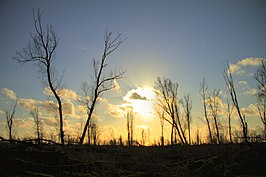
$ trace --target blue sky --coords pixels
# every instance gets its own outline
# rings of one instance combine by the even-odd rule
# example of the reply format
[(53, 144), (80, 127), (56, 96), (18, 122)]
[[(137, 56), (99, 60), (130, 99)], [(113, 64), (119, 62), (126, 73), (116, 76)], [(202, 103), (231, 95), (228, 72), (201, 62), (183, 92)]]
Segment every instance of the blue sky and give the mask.
[[(243, 0), (230, 1), (194, 0), (173, 0), (161, 1), (157, 0), (113, 1), (102, 0), (76, 1), (49, 1), (29, 0), (21, 1), (5, 0), (0, 2), (0, 19), (1, 23), (0, 44), (0, 89), (7, 88), (14, 91), (19, 98), (31, 98), (37, 100), (46, 100), (47, 96), (43, 94), (43, 87), (38, 74), (38, 70), (34, 64), (28, 64), (21, 67), (12, 59), (16, 51), (22, 49), (28, 43), (30, 31), (34, 33), (32, 15), (33, 8), (40, 8), (43, 12), (43, 22), (53, 25), (59, 38), (59, 42), (56, 54), (55, 65), (58, 72), (64, 72), (64, 79), (66, 88), (80, 93), (81, 82), (90, 82), (92, 75), (92, 59), (100, 57), (103, 46), (103, 37), (106, 27), (115, 33), (120, 32), (127, 39), (124, 43), (109, 59), (109, 69), (121, 68), (128, 69), (124, 79), (119, 81), (121, 92), (117, 93), (113, 91), (104, 95), (110, 104), (123, 104), (123, 98), (130, 90), (146, 86), (153, 87), (157, 76), (168, 77), (179, 84), (180, 97), (187, 93), (191, 95), (193, 102), (193, 114), (195, 119), (201, 115), (201, 102), (198, 92), (199, 84), (204, 76), (208, 84), (210, 91), (215, 88), (220, 89), (226, 94), (222, 73), (226, 63), (235, 64), (239, 61), (248, 58), (266, 58), (266, 20), (266, 2), (262, 0), (247, 1)], [(239, 90), (243, 107), (247, 106), (256, 102), (254, 96), (244, 94), (248, 89), (256, 88), (256, 83), (249, 74), (243, 75), (235, 74), (237, 82), (245, 80), (247, 84), (245, 89)], [(121, 123), (110, 116), (100, 124), (117, 126)], [(2, 93), (0, 109), (4, 110), (7, 105), (8, 98)], [(245, 65), (241, 68), (247, 73), (254, 73), (256, 66)], [(0, 114), (1, 120), (5, 114)], [(107, 114), (101, 117), (108, 117)], [(27, 113), (22, 114), (27, 117)]]

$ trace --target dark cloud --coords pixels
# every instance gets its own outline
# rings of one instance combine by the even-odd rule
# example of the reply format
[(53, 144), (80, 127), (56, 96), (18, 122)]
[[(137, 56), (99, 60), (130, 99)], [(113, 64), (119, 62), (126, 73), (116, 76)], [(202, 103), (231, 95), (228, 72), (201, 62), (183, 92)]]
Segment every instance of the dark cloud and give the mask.
[(147, 98), (145, 96), (143, 97), (137, 93), (135, 92), (134, 91), (131, 95), (130, 99), (141, 100), (147, 100)]

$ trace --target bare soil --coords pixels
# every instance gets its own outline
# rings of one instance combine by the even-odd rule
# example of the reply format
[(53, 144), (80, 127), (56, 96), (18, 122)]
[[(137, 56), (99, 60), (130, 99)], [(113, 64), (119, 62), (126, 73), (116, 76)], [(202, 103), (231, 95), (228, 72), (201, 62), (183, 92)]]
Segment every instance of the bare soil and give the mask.
[(159, 176), (166, 177), (170, 176), (187, 177), (193, 176), (197, 177), (219, 177), (236, 176), (243, 177), (254, 176), (261, 177), (266, 176), (266, 143), (254, 144), (234, 144), (212, 145), (203, 145), (183, 146), (179, 145), (173, 146), (155, 147), (139, 147), (135, 146), (131, 147), (121, 146), (90, 146), (68, 145), (64, 147), (58, 145), (46, 144), (40, 145), (25, 143), (15, 143), (11, 144), (6, 142), (0, 142), (0, 176), (93, 176), (112, 176), (117, 177), (122, 176), (126, 177), (141, 176)]

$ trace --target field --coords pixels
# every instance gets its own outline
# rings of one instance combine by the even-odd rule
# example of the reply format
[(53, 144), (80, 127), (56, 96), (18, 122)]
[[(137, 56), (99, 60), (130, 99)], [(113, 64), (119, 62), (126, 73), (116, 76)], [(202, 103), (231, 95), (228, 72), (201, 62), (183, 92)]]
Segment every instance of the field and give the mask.
[(131, 146), (133, 147), (121, 146), (89, 146), (67, 145), (64, 147), (57, 145), (50, 144), (40, 145), (25, 143), (15, 143), (11, 144), (3, 141), (0, 145), (0, 176), (113, 176), (117, 177), (122, 176), (126, 177), (141, 176), (160, 176), (164, 177), (171, 176), (185, 177), (190, 176), (218, 177), (219, 176), (266, 176), (266, 143), (254, 144), (237, 144), (207, 145), (181, 146), (182, 145), (159, 147), (160, 146), (149, 147)]

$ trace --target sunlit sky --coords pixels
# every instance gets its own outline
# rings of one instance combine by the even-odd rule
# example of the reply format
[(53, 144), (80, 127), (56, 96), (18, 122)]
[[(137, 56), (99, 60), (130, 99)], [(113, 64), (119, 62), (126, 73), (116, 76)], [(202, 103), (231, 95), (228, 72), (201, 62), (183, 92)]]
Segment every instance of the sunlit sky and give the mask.
[[(216, 88), (222, 91), (222, 98), (225, 99), (226, 91), (222, 73), (227, 62), (233, 64), (237, 69), (233, 75), (236, 81), (240, 102), (240, 106), (244, 109), (252, 109), (253, 104), (257, 102), (254, 94), (257, 87), (252, 75), (258, 66), (257, 59), (266, 59), (266, 0), (237, 0), (233, 1), (193, 0), (136, 0), (132, 1), (118, 0), (111, 1), (107, 0), (52, 1), (26, 0), (22, 1), (2, 0), (0, 4), (0, 63), (0, 136), (7, 136), (4, 111), (12, 102), (11, 90), (21, 99), (16, 116), (18, 120), (16, 133), (18, 137), (29, 136), (34, 133), (33, 127), (33, 121), (29, 113), (29, 108), (32, 102), (39, 100), (38, 104), (44, 104), (49, 99), (41, 81), (37, 66), (32, 64), (19, 65), (11, 58), (15, 56), (15, 52), (26, 46), (30, 36), (30, 32), (34, 32), (32, 15), (33, 9), (40, 8), (43, 12), (43, 23), (53, 25), (59, 39), (58, 47), (56, 52), (55, 65), (58, 73), (64, 73), (65, 88), (72, 94), (81, 94), (81, 83), (86, 82), (90, 83), (93, 75), (92, 59), (99, 59), (103, 48), (103, 36), (107, 27), (115, 34), (119, 32), (127, 39), (120, 48), (108, 58), (108, 69), (127, 69), (123, 79), (118, 81), (119, 88), (104, 94), (96, 110), (97, 122), (101, 130), (102, 138), (110, 136), (110, 129), (114, 130), (115, 138), (121, 134), (126, 139), (126, 122), (124, 117), (117, 112), (117, 107), (141, 100), (132, 100), (132, 93), (148, 98), (155, 83), (157, 76), (169, 78), (173, 81), (179, 83), (179, 96), (189, 93), (193, 103), (192, 114), (194, 127), (205, 127), (203, 122), (199, 119), (203, 114), (201, 99), (198, 89), (200, 83), (204, 77), (208, 85), (209, 92)], [(136, 137), (140, 137), (142, 127), (150, 127), (152, 142), (154, 138), (158, 141), (160, 134), (159, 119), (149, 113), (142, 113), (135, 114), (135, 125)], [(80, 123), (86, 119), (79, 111), (79, 107), (73, 98), (65, 98), (65, 102), (72, 106), (73, 111), (66, 115), (66, 131), (72, 135), (80, 133)], [(49, 132), (53, 132), (53, 120), (53, 116), (43, 111), (42, 115), (45, 119), (44, 128)], [(253, 128), (261, 127), (261, 121), (250, 110), (247, 118)]]

